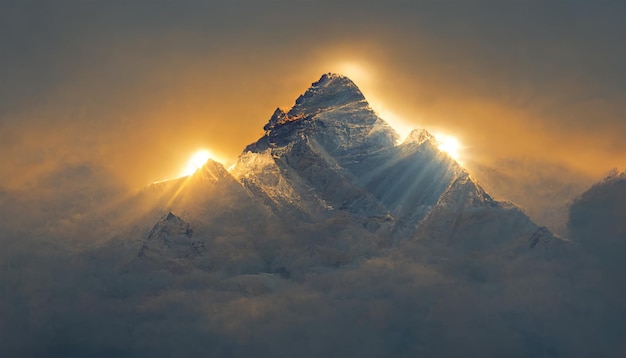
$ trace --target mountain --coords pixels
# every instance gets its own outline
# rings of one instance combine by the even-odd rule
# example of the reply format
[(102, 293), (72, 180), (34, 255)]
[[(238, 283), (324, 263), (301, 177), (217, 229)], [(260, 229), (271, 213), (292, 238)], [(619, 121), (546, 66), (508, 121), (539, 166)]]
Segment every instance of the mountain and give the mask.
[(266, 132), (264, 136), (246, 148), (232, 172), (253, 196), (260, 197), (279, 215), (289, 216), (296, 212), (304, 216), (312, 217), (345, 211), (357, 217), (372, 218), (389, 217), (394, 223), (393, 234), (400, 238), (425, 238), (474, 249), (487, 250), (505, 246), (518, 248), (538, 246), (536, 240), (544, 247), (558, 246), (563, 243), (543, 228), (539, 228), (518, 209), (510, 204), (496, 202), (480, 187), (463, 167), (439, 149), (435, 138), (424, 129), (413, 131), (403, 143), (397, 144), (398, 134), (373, 111), (356, 85), (346, 77), (330, 73), (324, 75), (296, 100), (295, 105), (288, 111), (277, 109), (264, 127)]
[(132, 269), (136, 269), (143, 266), (144, 267), (166, 268), (174, 272), (186, 270), (189, 264), (201, 257), (205, 254), (207, 250), (202, 240), (194, 240), (192, 230), (189, 223), (170, 212), (161, 217), (150, 231), (147, 237), (143, 242), (135, 258), (131, 264)]
[(620, 173), (615, 171), (594, 185), (575, 200), (569, 209), (568, 228), (569, 234), (573, 241), (579, 243), (588, 252), (616, 273), (623, 272), (624, 266), (623, 254), (626, 249), (626, 194), (626, 172)]
[(520, 206), (536, 223), (549, 227), (551, 231), (562, 237), (567, 237), (566, 227), (569, 208), (574, 199), (590, 187), (596, 179), (586, 173), (570, 168), (565, 165), (524, 157), (517, 157), (498, 160), (491, 164), (480, 163), (476, 161), (466, 160), (463, 164), (483, 186), (483, 188), (496, 198), (505, 198)]
[[(299, 97), (292, 109), (274, 111), (261, 138), (246, 147), (231, 171), (211, 159), (191, 176), (155, 183), (130, 198), (118, 194), (113, 202), (106, 201), (108, 191), (84, 190), (91, 205), (73, 205), (59, 218), (64, 230), (12, 212), (31, 213), (31, 204), (20, 209), (18, 197), (9, 191), (0, 191), (4, 226), (21, 216), (25, 218), (3, 231), (0, 271), (0, 356), (17, 357), (43, 356), (260, 357), (292, 356), (305, 357), (618, 357), (623, 356), (626, 313), (622, 258), (625, 174), (610, 176), (577, 199), (571, 209), (569, 228), (573, 245), (539, 226), (512, 203), (495, 200), (465, 169), (438, 148), (440, 143), (425, 129), (416, 129), (402, 143), (393, 129), (370, 108), (359, 89), (346, 77), (327, 73)], [(68, 220), (89, 209), (102, 213), (76, 226)], [(100, 182), (85, 170), (69, 170), (86, 184)], [(59, 176), (69, 183), (73, 176)]]
[(384, 215), (386, 211), (374, 197), (358, 184), (349, 169), (347, 164), (362, 161), (367, 153), (374, 153), (393, 146), (398, 136), (389, 125), (376, 116), (357, 87), (346, 77), (326, 74), (296, 100), (296, 104), (287, 112), (277, 109), (264, 128), (266, 132), (256, 143), (248, 145), (232, 172), (254, 196), (262, 197), (277, 212), (297, 212), (305, 216), (323, 215), (332, 210), (350, 208), (350, 212), (372, 215)]
[[(520, 210), (512, 204), (496, 201), (482, 189), (466, 170), (447, 154), (439, 150), (437, 140), (425, 129), (415, 130), (400, 144), (395, 130), (374, 112), (357, 86), (345, 76), (329, 73), (324, 75), (300, 96), (290, 110), (276, 109), (264, 128), (265, 133), (259, 140), (247, 146), (230, 172), (212, 160), (192, 176), (156, 184), (146, 190), (162, 198), (156, 202), (166, 209), (182, 213), (208, 230), (217, 224), (223, 227), (243, 227), (250, 240), (255, 241), (256, 233), (247, 229), (267, 230), (268, 225), (286, 235), (304, 231), (301, 225), (307, 225), (310, 234), (335, 235), (320, 228), (342, 218), (344, 231), (349, 229), (362, 236), (374, 235), (379, 246), (391, 246), (401, 240), (416, 240), (472, 252), (506, 252), (510, 254), (530, 250), (553, 256), (564, 248), (565, 242), (555, 237), (545, 228), (537, 226)], [(288, 244), (282, 242), (279, 246), (293, 246), (295, 241)], [(265, 247), (268, 242), (255, 244)]]

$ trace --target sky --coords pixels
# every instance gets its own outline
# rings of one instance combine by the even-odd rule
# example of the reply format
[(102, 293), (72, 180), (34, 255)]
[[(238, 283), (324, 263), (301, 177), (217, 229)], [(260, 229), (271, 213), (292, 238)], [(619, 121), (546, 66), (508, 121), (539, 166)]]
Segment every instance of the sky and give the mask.
[[(574, 200), (613, 168), (626, 169), (626, 3), (622, 1), (582, 0), (299, 1), (295, 0), (165, 1), (0, 0), (0, 318), (0, 355), (15, 356), (275, 356), (290, 352), (289, 356), (479, 356), (516, 352), (520, 356), (626, 356), (623, 261), (626, 174), (618, 174)], [(535, 222), (582, 245), (562, 260), (537, 261), (531, 256), (487, 255), (433, 251), (419, 240), (407, 240), (390, 256), (370, 230), (341, 216), (315, 224), (268, 219), (223, 190), (199, 199), (222, 204), (189, 207), (207, 214), (207, 222), (194, 227), (196, 237), (210, 243), (208, 259), (214, 268), (174, 274), (162, 269), (147, 272), (130, 267), (155, 222), (157, 208), (146, 214), (141, 189), (150, 183), (180, 175), (192, 155), (203, 148), (228, 167), (247, 145), (257, 140), (276, 107), (286, 108), (326, 71), (347, 75), (359, 86), (374, 109), (404, 135), (411, 127), (456, 137), (462, 145), (460, 160), (492, 195), (520, 204)], [(284, 263), (293, 260), (294, 279), (285, 280), (266, 273)], [(309, 254), (309, 242), (326, 249)]]
[(409, 128), (426, 128), (434, 132), (455, 136), (463, 144), (462, 160), (470, 168), (484, 166), (510, 171), (549, 167), (549, 174), (599, 178), (612, 168), (626, 168), (626, 49), (623, 45), (625, 3), (605, 1), (140, 1), (128, 2), (31, 1), (0, 1), (0, 188), (25, 188), (36, 186), (47, 173), (64, 166), (88, 164), (101, 167), (133, 189), (180, 174), (190, 156), (199, 149), (207, 149), (224, 165), (232, 164), (245, 146), (263, 135), (262, 128), (277, 107), (289, 108), (300, 94), (325, 71), (346, 74), (359, 86), (374, 109), (404, 134)]

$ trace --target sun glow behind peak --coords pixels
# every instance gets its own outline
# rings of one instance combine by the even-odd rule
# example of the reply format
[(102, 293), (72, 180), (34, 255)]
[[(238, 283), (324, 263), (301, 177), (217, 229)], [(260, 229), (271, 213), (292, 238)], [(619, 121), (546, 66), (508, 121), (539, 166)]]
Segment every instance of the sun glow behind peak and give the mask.
[(455, 160), (460, 163), (460, 159), (461, 151), (463, 147), (457, 138), (453, 136), (439, 133), (435, 133), (437, 134), (433, 134), (438, 144), (438, 149), (446, 153)]
[(345, 61), (332, 66), (332, 67), (337, 69), (339, 73), (346, 76), (357, 83), (358, 86), (366, 86), (372, 83), (373, 77), (373, 70), (366, 65), (360, 62), (352, 61)]
[(212, 157), (211, 153), (207, 150), (202, 149), (196, 152), (191, 156), (186, 165), (186, 166), (180, 176), (188, 176), (193, 174), (199, 169)]
[[(388, 123), (398, 134), (398, 144), (404, 142), (409, 135), (415, 128), (412, 124), (401, 117), (390, 111), (379, 103), (370, 102), (370, 105), (378, 115)], [(462, 155), (461, 152), (464, 148), (460, 141), (454, 136), (437, 132), (432, 134), (437, 142), (438, 149), (448, 154), (452, 158), (459, 163), (462, 163), (461, 159)]]

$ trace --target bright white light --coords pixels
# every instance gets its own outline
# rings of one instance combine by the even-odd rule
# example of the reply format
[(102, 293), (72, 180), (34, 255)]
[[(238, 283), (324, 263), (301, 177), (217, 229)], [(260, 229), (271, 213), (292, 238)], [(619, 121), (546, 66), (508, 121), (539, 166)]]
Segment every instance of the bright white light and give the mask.
[(438, 143), (438, 149), (446, 153), (458, 162), (460, 158), (460, 153), (462, 146), (458, 139), (452, 136), (448, 135), (438, 134), (433, 134)]
[(208, 159), (212, 157), (210, 152), (206, 150), (199, 150), (192, 155), (189, 160), (182, 174), (184, 176), (188, 176), (193, 174), (206, 163)]
[[(408, 121), (389, 110), (380, 102), (376, 100), (376, 96), (374, 83), (376, 78), (373, 75), (372, 68), (363, 62), (353, 61), (345, 61), (334, 64), (333, 67), (337, 69), (339, 73), (345, 75), (354, 81), (364, 94), (373, 110), (395, 130), (399, 135), (398, 144), (402, 143), (414, 128), (415, 117), (412, 121)], [(438, 144), (438, 149), (446, 153), (457, 162), (461, 163), (461, 152), (463, 147), (456, 137), (444, 134), (436, 133), (432, 133)]]

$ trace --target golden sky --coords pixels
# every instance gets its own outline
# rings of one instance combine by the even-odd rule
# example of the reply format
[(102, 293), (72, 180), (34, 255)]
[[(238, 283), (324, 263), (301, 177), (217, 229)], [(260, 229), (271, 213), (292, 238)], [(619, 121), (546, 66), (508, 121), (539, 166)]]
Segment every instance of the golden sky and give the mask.
[(422, 1), (268, 2), (239, 1), (227, 2), (61, 2), (1, 2), (0, 8), (0, 188), (34, 185), (41, 174), (61, 166), (88, 162), (106, 168), (133, 188), (180, 174), (192, 152), (205, 147), (226, 165), (234, 162), (244, 147), (262, 135), (262, 128), (276, 107), (290, 107), (298, 96), (324, 72), (339, 72), (352, 78), (381, 116), (402, 130), (414, 127), (456, 136), (464, 146), (463, 156), (466, 163), (492, 166), (504, 160), (548, 162), (598, 179), (612, 167), (626, 169), (626, 49), (623, 44), (625, 5), (615, 2), (486, 1), (470, 4), (465, 1)]

